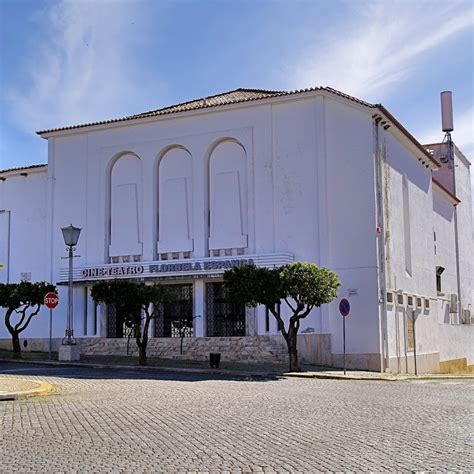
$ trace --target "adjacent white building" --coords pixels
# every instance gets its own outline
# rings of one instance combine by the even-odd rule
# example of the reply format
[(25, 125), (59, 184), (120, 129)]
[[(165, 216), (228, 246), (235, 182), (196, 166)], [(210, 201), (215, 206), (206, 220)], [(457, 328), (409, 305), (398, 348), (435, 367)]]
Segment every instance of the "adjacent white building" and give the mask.
[[(474, 295), (474, 254), (469, 160), (455, 147), (455, 168), (450, 168), (439, 159), (446, 149), (442, 144), (423, 146), (381, 105), (370, 104), (326, 87), (292, 92), (241, 89), (125, 118), (37, 132), (48, 142), (48, 165), (0, 171), (0, 282), (49, 280), (59, 285), (60, 304), (53, 312), (54, 346), (59, 345), (66, 326), (67, 276), (66, 251), (59, 228), (72, 224), (82, 228), (74, 263), (74, 330), (83, 354), (127, 354), (126, 333), (112, 308), (94, 306), (89, 290), (96, 280), (128, 277), (180, 286), (180, 302), (164, 307), (152, 330), (149, 353), (167, 357), (175, 356), (178, 346), (172, 322), (181, 311), (196, 317), (185, 345), (186, 357), (202, 358), (217, 350), (230, 360), (281, 360), (287, 353), (274, 321), (263, 306), (253, 310), (229, 306), (222, 292), (222, 272), (228, 267), (251, 261), (257, 265), (276, 266), (295, 260), (313, 262), (336, 271), (342, 282), (339, 296), (349, 298), (352, 310), (347, 320), (348, 367), (397, 372), (412, 371), (415, 343), (419, 371), (448, 371), (474, 364), (471, 318)], [(315, 310), (301, 323), (300, 353), (306, 361), (338, 366), (342, 364), (342, 319), (336, 302)], [(31, 350), (47, 350), (49, 310), (43, 309), (23, 335)], [(9, 345), (8, 331), (0, 325), (0, 347)]]

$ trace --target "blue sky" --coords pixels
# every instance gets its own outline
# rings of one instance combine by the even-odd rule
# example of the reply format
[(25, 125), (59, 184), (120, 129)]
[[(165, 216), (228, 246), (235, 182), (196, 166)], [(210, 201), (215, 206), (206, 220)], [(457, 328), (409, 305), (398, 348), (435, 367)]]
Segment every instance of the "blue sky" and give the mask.
[(240, 87), (290, 90), (312, 86), (327, 85), (372, 102), (382, 103), (422, 142), (441, 141), (439, 94), (442, 90), (453, 90), (455, 121), (454, 139), (470, 160), (474, 159), (473, 116), (474, 7), (471, 1), (406, 1), (244, 0), (198, 1), (104, 0), (86, 1), (0, 0), (0, 168), (47, 162), (47, 142), (36, 136), (35, 130), (123, 116)]

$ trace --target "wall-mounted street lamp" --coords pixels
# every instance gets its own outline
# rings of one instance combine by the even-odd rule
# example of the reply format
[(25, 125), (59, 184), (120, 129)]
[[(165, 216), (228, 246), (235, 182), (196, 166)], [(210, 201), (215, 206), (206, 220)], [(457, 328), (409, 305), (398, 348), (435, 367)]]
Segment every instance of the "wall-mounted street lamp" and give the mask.
[(68, 279), (68, 296), (67, 319), (67, 325), (65, 333), (65, 337), (62, 342), (59, 355), (59, 360), (79, 360), (79, 350), (73, 350), (72, 346), (76, 346), (76, 340), (74, 339), (73, 320), (73, 260), (74, 256), (73, 253), (78, 242), (81, 230), (80, 228), (75, 227), (71, 224), (70, 226), (62, 228), (61, 229), (66, 246), (67, 246), (69, 266)]

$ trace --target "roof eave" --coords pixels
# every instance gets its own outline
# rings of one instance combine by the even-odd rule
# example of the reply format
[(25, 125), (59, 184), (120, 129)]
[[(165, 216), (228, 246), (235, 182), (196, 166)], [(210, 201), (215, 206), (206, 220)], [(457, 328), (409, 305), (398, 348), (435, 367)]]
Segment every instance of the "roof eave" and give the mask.
[(420, 153), (420, 157), (418, 159), (421, 163), (423, 165), (432, 170), (440, 169), (441, 165), (426, 149), (387, 109), (381, 104), (377, 104), (376, 107), (388, 122), (395, 127), (408, 142)]
[(432, 177), (432, 181), (435, 186), (440, 190), (441, 190), (444, 195), (452, 202), (454, 206), (458, 205), (462, 201), (459, 199), (445, 187), (439, 182), (436, 178)]
[(25, 175), (42, 173), (47, 170), (47, 164), (43, 164), (39, 165), (34, 165), (22, 167), (12, 168), (7, 169), (3, 170), (0, 170), (0, 177), (4, 179), (20, 175)]

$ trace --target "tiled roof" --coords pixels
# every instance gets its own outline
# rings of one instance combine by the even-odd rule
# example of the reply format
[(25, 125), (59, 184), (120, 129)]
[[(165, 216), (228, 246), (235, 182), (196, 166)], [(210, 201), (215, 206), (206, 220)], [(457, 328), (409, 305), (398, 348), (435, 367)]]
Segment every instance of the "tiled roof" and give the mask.
[(39, 135), (49, 133), (86, 127), (140, 119), (196, 110), (234, 104), (267, 99), (276, 97), (300, 94), (307, 92), (322, 91), (326, 91), (339, 96), (369, 107), (376, 107), (376, 105), (366, 102), (338, 91), (329, 87), (316, 87), (291, 91), (283, 91), (241, 88), (231, 91), (186, 102), (138, 114), (127, 116), (120, 118), (71, 126), (38, 131)]
[(142, 113), (115, 119), (59, 128), (44, 130), (36, 133), (40, 135), (56, 132), (70, 130), (87, 127), (141, 119), (197, 110), (247, 102), (264, 100), (279, 97), (303, 94), (310, 92), (323, 91), (328, 93), (362, 105), (362, 106), (378, 110), (386, 116), (419, 150), (430, 161), (436, 166), (440, 165), (421, 145), (381, 104), (373, 104), (359, 99), (339, 91), (330, 87), (314, 87), (290, 91), (286, 91), (240, 88), (235, 90), (166, 107)]
[(244, 102), (278, 96), (287, 94), (283, 91), (277, 91), (253, 89), (239, 89), (232, 91), (223, 93), (175, 105), (138, 114), (128, 117), (129, 119), (149, 117), (166, 114), (195, 110), (205, 108)]
[(38, 168), (45, 167), (48, 165), (46, 164), (38, 164), (34, 165), (20, 167), (16, 167), (7, 169), (0, 170), (0, 173), (5, 173), (17, 171), (25, 171)]

